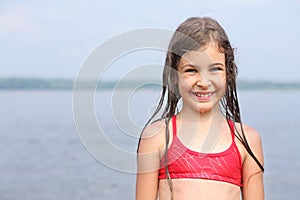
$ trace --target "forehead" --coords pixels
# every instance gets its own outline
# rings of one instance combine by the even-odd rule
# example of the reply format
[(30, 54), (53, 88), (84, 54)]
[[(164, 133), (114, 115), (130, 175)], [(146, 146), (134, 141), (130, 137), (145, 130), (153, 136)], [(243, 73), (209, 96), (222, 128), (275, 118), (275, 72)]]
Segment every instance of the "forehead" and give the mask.
[(193, 51), (189, 51), (184, 54), (181, 58), (179, 64), (179, 66), (186, 64), (191, 64), (199, 66), (203, 66), (212, 64), (213, 63), (221, 63), (225, 65), (225, 54), (219, 50), (218, 46), (213, 44), (209, 44), (206, 49), (201, 49)]

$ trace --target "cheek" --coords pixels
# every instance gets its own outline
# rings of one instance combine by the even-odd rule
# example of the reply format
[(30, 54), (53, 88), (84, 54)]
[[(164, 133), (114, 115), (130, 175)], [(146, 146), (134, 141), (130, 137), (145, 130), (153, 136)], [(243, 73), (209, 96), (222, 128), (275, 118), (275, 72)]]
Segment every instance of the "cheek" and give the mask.
[(222, 94), (223, 97), (225, 95), (227, 82), (225, 78), (223, 81), (222, 79), (222, 84), (220, 86), (222, 89), (221, 88)]
[(179, 79), (178, 82), (178, 91), (181, 97), (184, 96), (188, 95), (187, 94), (191, 89), (192, 88), (190, 83), (187, 81), (183, 79)]
[(223, 80), (222, 78), (222, 84), (225, 89), (226, 86), (226, 82), (227, 84), (226, 79), (225, 77)]
[(215, 81), (216, 84), (217, 82), (220, 87), (226, 87), (226, 78), (225, 74), (220, 74), (222, 75), (216, 76), (214, 81)]
[(181, 76), (178, 80), (178, 88), (181, 90), (190, 90), (193, 86), (195, 82), (196, 81), (191, 78), (187, 78), (182, 76), (182, 78)]
[(220, 88), (222, 92), (222, 97), (225, 93), (226, 89), (226, 80), (223, 80), (221, 86), (220, 84)]

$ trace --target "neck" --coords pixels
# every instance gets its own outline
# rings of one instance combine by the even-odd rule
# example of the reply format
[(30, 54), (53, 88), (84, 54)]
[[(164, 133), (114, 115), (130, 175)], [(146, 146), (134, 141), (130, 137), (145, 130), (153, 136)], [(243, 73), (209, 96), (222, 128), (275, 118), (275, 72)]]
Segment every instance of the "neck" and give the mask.
[(203, 112), (192, 110), (188, 108), (183, 107), (178, 117), (181, 118), (182, 121), (185, 121), (191, 123), (200, 123), (202, 124), (211, 123), (215, 121), (219, 121), (223, 119), (224, 117), (224, 116), (221, 111), (219, 106), (209, 111)]

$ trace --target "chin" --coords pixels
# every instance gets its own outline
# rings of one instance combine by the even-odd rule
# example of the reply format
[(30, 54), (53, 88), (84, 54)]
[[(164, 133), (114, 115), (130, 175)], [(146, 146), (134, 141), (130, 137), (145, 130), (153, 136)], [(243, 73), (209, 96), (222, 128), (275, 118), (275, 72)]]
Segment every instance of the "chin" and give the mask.
[(199, 110), (198, 111), (202, 114), (207, 113), (212, 111), (212, 108), (210, 107), (208, 108), (199, 108)]
[(200, 110), (200, 114), (203, 114), (208, 113), (212, 110)]

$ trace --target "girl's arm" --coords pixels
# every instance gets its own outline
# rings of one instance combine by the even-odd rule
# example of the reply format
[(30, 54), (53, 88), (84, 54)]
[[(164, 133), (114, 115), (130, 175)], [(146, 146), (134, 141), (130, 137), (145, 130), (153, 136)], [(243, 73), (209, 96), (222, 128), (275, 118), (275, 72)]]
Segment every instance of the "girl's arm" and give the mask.
[(142, 136), (139, 147), (138, 152), (138, 171), (136, 181), (136, 200), (156, 200), (158, 192), (158, 173), (160, 165), (160, 150), (163, 146), (165, 141), (163, 136), (164, 134), (164, 123), (160, 122), (155, 122), (147, 127), (142, 134)]
[[(246, 154), (243, 164), (243, 179), (242, 196), (243, 200), (264, 200), (264, 192), (263, 177), (263, 173), (253, 158), (247, 153)], [(256, 157), (260, 163), (264, 166), (263, 150), (262, 149), (261, 139), (259, 133), (257, 132), (253, 129), (245, 125), (244, 130), (245, 134), (250, 147)]]

